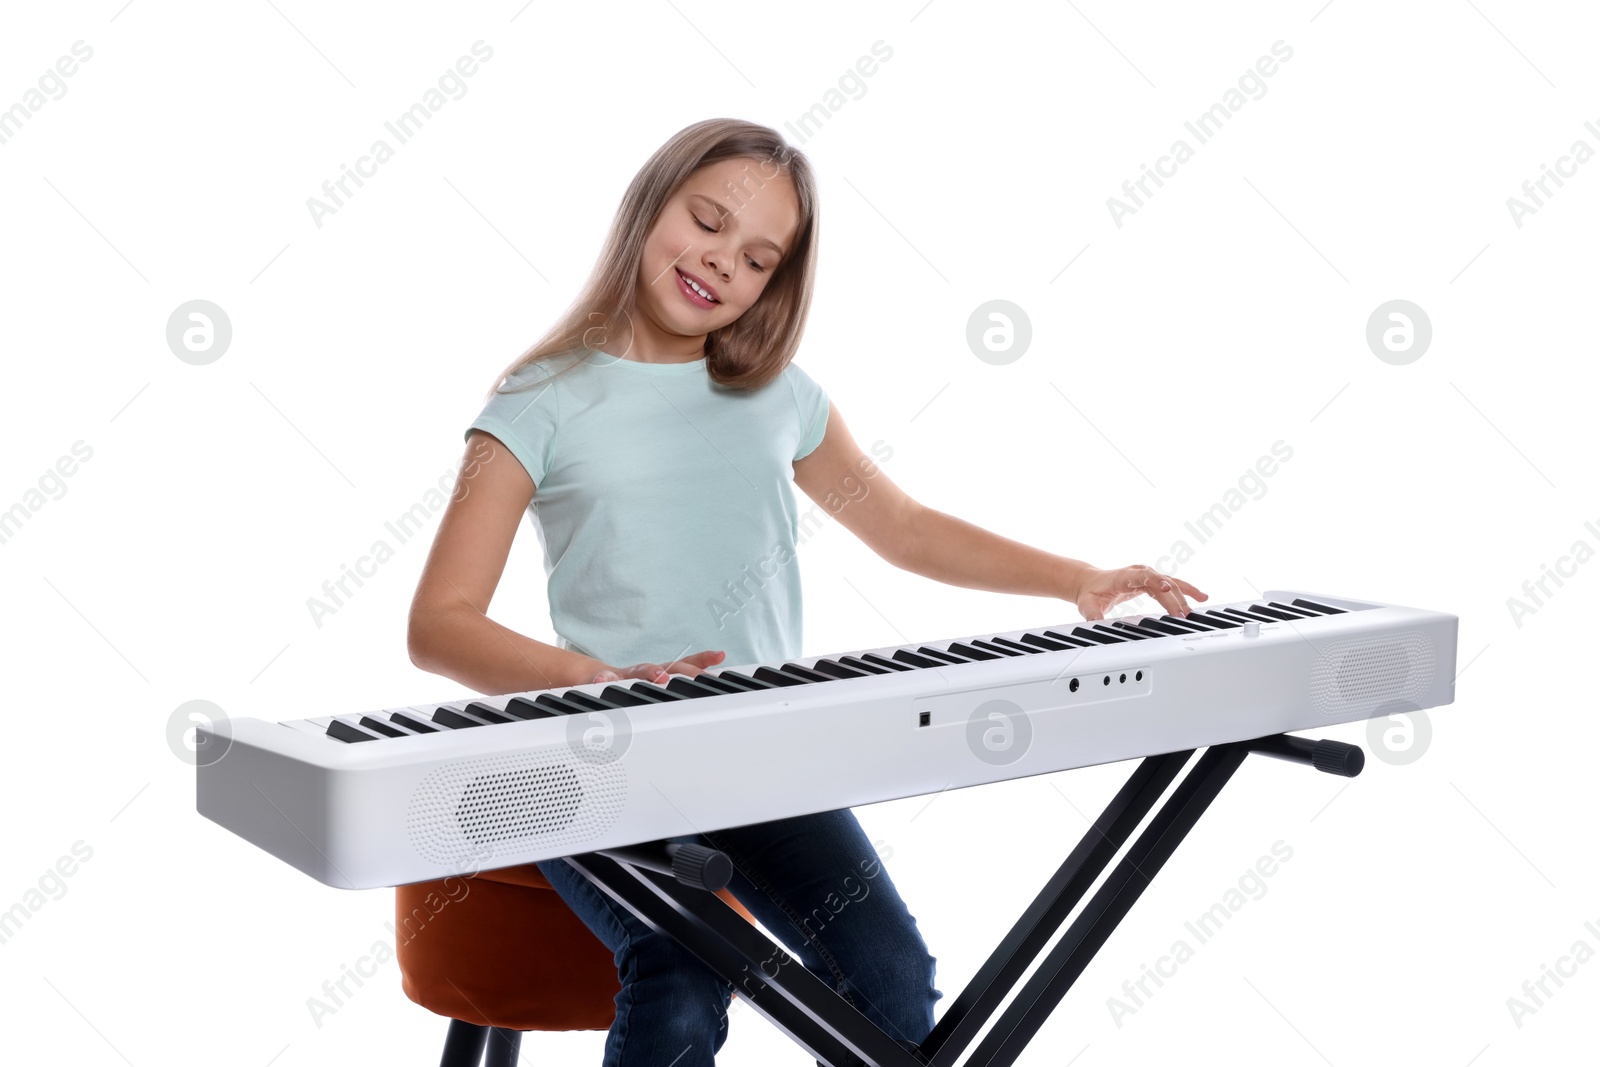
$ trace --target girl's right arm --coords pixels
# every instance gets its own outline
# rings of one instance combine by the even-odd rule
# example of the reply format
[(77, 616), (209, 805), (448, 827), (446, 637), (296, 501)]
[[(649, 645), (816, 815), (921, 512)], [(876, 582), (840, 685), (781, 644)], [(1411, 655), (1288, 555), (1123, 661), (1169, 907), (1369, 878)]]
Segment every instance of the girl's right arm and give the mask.
[(523, 465), (495, 437), (476, 430), (468, 437), (467, 450), (452, 497), (443, 515), (411, 605), (407, 637), (410, 660), (419, 668), (451, 678), (484, 695), (576, 686), (603, 679), (640, 678), (663, 683), (669, 671), (693, 675), (723, 659), (722, 651), (705, 651), (668, 663), (644, 663), (621, 667), (521, 635), (489, 618), (486, 613), (501, 577), (518, 527), (536, 489)]
[(496, 694), (588, 684), (607, 665), (598, 659), (523, 636), (489, 618), (486, 613), (502, 574), (519, 523), (536, 489), (524, 467), (496, 438), (476, 430), (468, 437), (467, 450), (452, 496), (443, 515), (411, 605), (407, 641), (411, 661), (419, 668), (448, 677), (480, 693)]

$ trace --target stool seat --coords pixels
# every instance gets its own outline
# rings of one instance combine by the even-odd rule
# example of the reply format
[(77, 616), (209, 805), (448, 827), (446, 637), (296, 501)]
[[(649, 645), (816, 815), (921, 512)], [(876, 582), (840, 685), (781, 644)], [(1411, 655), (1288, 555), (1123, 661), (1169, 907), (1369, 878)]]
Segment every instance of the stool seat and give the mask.
[[(396, 953), (404, 993), (412, 1001), (437, 1014), (479, 1026), (516, 1030), (607, 1030), (613, 1020), (619, 984), (613, 955), (558, 895), (534, 863), (396, 887), (395, 906)], [(751, 923), (755, 919), (725, 888), (717, 894)]]

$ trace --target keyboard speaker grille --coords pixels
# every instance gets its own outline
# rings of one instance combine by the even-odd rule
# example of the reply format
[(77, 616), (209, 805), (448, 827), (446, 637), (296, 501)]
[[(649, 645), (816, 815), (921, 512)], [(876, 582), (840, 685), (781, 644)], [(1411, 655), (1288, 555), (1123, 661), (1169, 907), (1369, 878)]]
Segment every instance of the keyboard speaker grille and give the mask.
[(571, 845), (574, 853), (613, 824), (626, 798), (626, 774), (618, 763), (587, 760), (564, 745), (518, 753), (451, 762), (433, 769), (416, 788), (407, 810), (407, 831), (414, 848), (427, 860), (466, 874), (494, 867), (498, 861), (531, 849)]
[(1331, 715), (1373, 710), (1389, 702), (1417, 702), (1431, 688), (1435, 667), (1435, 652), (1431, 639), (1420, 631), (1401, 631), (1377, 641), (1369, 638), (1340, 641), (1317, 645), (1320, 654), (1311, 674), (1311, 696), (1320, 712)]

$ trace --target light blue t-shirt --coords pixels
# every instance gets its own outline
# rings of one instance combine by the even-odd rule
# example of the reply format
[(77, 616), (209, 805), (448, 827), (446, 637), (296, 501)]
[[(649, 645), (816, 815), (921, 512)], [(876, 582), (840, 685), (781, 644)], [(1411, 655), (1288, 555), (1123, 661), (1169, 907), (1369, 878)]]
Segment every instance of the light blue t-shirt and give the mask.
[[(795, 551), (798, 528), (792, 463), (813, 451), (824, 435), (829, 403), (825, 391), (792, 361), (770, 384), (752, 391), (725, 387), (710, 379), (704, 358), (688, 363), (645, 363), (587, 349), (531, 364), (507, 383), (539, 382), (525, 391), (495, 394), (469, 428), (492, 434), (522, 463), (536, 487), (528, 512), (544, 552), (552, 624), (561, 646), (621, 667), (645, 661), (664, 662), (705, 649), (726, 650), (721, 666), (779, 662), (802, 655), (802, 597)], [(577, 368), (551, 382), (551, 375), (583, 357)]]

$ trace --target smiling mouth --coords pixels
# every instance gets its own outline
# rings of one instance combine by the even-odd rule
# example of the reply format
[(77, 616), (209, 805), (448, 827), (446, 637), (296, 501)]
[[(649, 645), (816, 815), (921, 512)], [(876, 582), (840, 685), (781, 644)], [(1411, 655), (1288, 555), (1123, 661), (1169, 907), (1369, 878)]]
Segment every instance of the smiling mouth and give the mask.
[(681, 270), (674, 268), (679, 284), (680, 289), (691, 302), (700, 307), (712, 307), (720, 302), (708, 290), (691, 281)]

